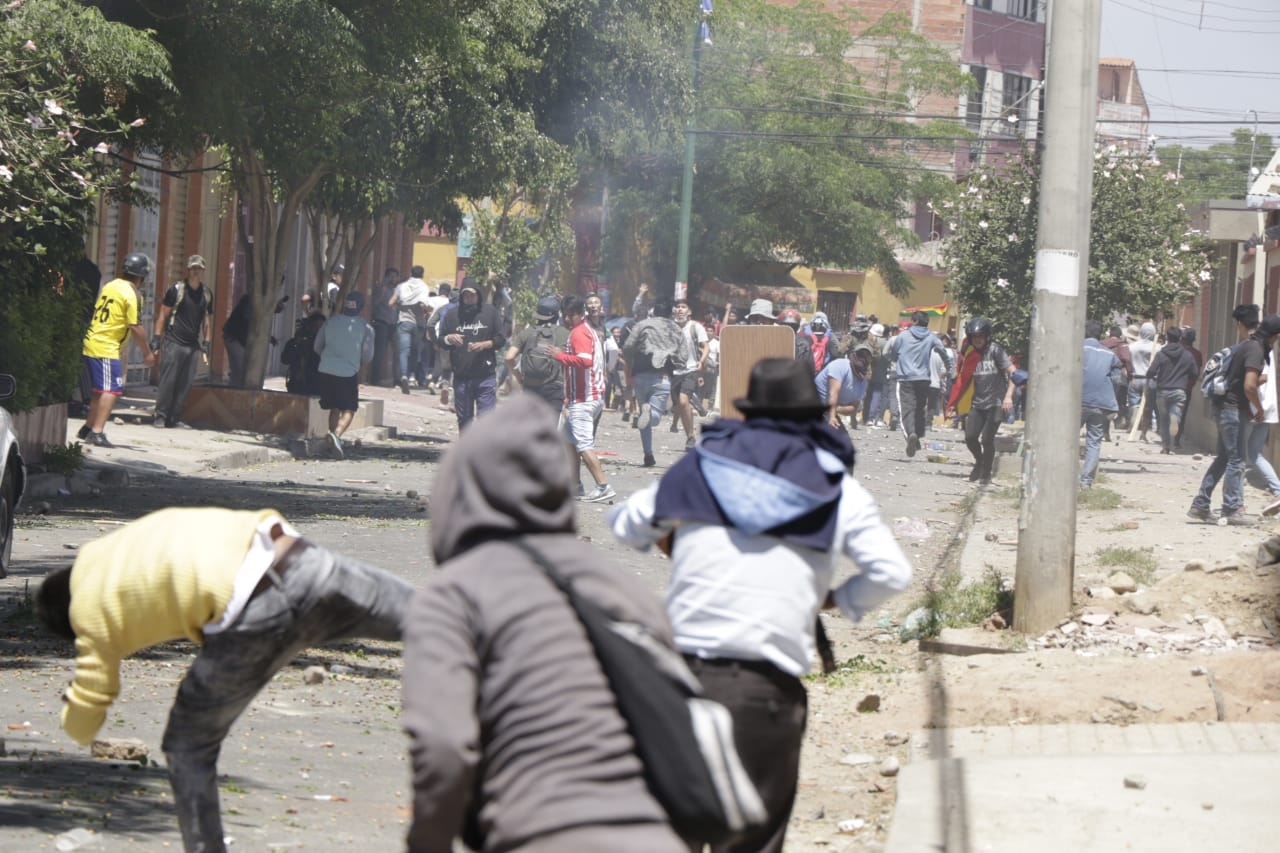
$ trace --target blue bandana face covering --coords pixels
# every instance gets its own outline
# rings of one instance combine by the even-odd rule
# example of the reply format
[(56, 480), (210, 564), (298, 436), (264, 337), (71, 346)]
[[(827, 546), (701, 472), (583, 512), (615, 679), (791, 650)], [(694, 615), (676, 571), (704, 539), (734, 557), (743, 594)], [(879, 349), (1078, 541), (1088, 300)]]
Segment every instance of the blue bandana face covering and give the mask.
[(742, 421), (722, 419), (705, 428), (699, 447), (678, 461), (661, 480), (655, 500), (655, 519), (695, 521), (739, 529), (746, 533), (772, 535), (799, 546), (826, 551), (832, 546), (843, 478), (854, 465), (854, 449), (848, 437), (818, 420), (798, 421), (752, 418)]

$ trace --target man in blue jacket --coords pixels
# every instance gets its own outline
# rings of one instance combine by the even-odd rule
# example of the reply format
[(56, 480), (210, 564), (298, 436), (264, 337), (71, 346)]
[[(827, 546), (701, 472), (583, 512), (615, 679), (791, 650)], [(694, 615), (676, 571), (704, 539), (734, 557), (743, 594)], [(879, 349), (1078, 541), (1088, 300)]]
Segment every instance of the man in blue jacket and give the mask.
[(907, 438), (906, 453), (912, 458), (921, 446), (921, 437), (925, 434), (928, 422), (926, 412), (930, 389), (930, 356), (935, 350), (939, 353), (948, 371), (953, 368), (952, 358), (940, 339), (928, 329), (929, 316), (921, 310), (912, 314), (913, 325), (897, 336), (889, 343), (886, 355), (897, 364), (897, 389), (902, 427)]
[(1083, 357), (1082, 422), (1086, 429), (1086, 450), (1079, 482), (1081, 488), (1088, 488), (1092, 486), (1099, 462), (1101, 446), (1107, 421), (1118, 412), (1114, 382), (1120, 377), (1122, 366), (1118, 356), (1098, 341), (1103, 327), (1098, 321), (1088, 320), (1085, 325), (1085, 335)]

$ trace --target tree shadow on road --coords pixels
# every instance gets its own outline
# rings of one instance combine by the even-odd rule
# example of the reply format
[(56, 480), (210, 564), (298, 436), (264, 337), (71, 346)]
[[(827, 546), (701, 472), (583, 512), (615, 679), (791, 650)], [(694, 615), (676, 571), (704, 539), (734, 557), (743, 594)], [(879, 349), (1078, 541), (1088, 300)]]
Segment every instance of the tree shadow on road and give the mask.
[[(136, 477), (124, 493), (107, 492), (100, 496), (67, 496), (50, 500), (59, 522), (102, 522), (104, 528), (131, 521), (151, 512), (170, 507), (223, 507), (232, 509), (253, 510), (270, 507), (279, 510), (289, 521), (302, 525), (310, 521), (352, 517), (383, 520), (422, 520), (429, 516), (416, 499), (385, 491), (381, 482), (346, 483), (341, 461), (334, 460), (332, 472), (325, 471), (325, 483), (301, 483), (285, 479), (216, 479), (204, 477), (161, 475)], [(411, 455), (417, 460), (437, 453), (429, 451)], [(425, 476), (420, 491), (425, 494), (430, 485)], [(18, 527), (22, 528), (26, 518), (19, 516)], [(390, 462), (394, 459), (372, 456)]]
[[(4, 795), (0, 797), (0, 824), (8, 831), (27, 830), (51, 837), (78, 827), (133, 839), (142, 836), (172, 836), (173, 847), (181, 847), (166, 770), (157, 766), (74, 757), (55, 750), (21, 750), (0, 759), (0, 777), (4, 782)], [(219, 775), (219, 785), (271, 789), (263, 780)]]

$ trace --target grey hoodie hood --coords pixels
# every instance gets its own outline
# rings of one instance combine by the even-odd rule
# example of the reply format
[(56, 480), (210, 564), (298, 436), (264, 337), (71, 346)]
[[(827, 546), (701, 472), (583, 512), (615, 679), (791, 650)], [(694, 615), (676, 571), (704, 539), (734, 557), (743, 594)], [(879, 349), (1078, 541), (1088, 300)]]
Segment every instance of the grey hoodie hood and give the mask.
[(575, 531), (574, 504), (570, 483), (573, 464), (571, 450), (557, 429), (556, 415), (544, 400), (527, 393), (512, 398), (495, 412), (472, 423), (445, 458), (433, 484), (431, 496), (431, 545), (436, 564), (441, 564), (489, 538), (503, 538), (517, 534)]
[(1143, 340), (1147, 340), (1154, 341), (1156, 334), (1156, 329), (1153, 323), (1147, 322), (1142, 324), (1140, 331), (1140, 335)]

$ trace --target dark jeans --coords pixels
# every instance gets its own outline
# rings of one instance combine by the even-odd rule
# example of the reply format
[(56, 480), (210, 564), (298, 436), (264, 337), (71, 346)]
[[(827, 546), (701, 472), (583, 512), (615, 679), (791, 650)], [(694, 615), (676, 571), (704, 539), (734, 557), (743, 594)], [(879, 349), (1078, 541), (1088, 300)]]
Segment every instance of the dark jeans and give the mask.
[[(647, 456), (653, 456), (652, 432), (668, 409), (670, 403), (671, 389), (670, 379), (664, 374), (648, 372), (633, 374), (633, 381), (637, 407), (649, 406), (647, 418), (639, 423), (642, 452)], [(644, 413), (645, 409), (639, 408), (638, 413)]]
[(871, 422), (881, 423), (883, 412), (883, 384), (873, 382), (868, 385), (864, 400), (862, 416), (862, 424)]
[(1156, 392), (1156, 402), (1157, 422), (1163, 450), (1168, 451), (1172, 449), (1173, 435), (1181, 431), (1181, 425), (1188, 395), (1184, 389), (1161, 389)]
[(922, 380), (898, 381), (899, 404), (901, 412), (901, 422), (903, 430), (908, 436), (913, 435), (921, 439), (926, 433), (928, 424), (927, 409), (931, 387), (928, 379)]
[(1100, 459), (1100, 451), (1106, 427), (1114, 412), (1095, 407), (1085, 406), (1082, 409), (1082, 423), (1086, 431), (1085, 453), (1079, 483), (1081, 487), (1088, 488), (1093, 485)]
[(398, 378), (406, 378), (411, 375), (411, 370), (416, 375), (418, 363), (420, 359), (420, 349), (422, 337), (416, 324), (412, 322), (406, 323), (401, 322), (397, 326)]
[(393, 384), (398, 377), (393, 375), (395, 371), (393, 363), (395, 356), (395, 326), (385, 321), (375, 320), (371, 323), (374, 331), (374, 353), (370, 373), (371, 384), (381, 386), (385, 384)]
[(454, 402), (459, 430), (463, 429), (476, 417), (495, 408), (497, 383), (494, 375), (471, 378), (455, 377), (453, 386)]
[(229, 377), (229, 386), (236, 388), (242, 388), (245, 384), (246, 356), (245, 345), (235, 340), (224, 338), (224, 343), (228, 361)]
[(989, 479), (992, 475), (995, 451), (994, 439), (1003, 417), (1003, 412), (1000, 407), (986, 409), (971, 409), (965, 420), (965, 443), (975, 459), (975, 472), (982, 478)]
[(302, 541), (280, 560), (281, 574), (269, 573), (267, 584), (254, 594), (235, 622), (223, 632), (209, 635), (180, 685), (163, 738), (176, 811), (185, 849), (190, 853), (221, 853), (225, 851), (216, 778), (216, 765), (222, 742), (236, 719), (274, 675), (303, 649), (333, 640), (364, 637), (398, 641), (414, 588), (403, 580)]
[(197, 347), (189, 347), (178, 343), (166, 335), (161, 342), (160, 371), (155, 408), (155, 415), (165, 417), (168, 422), (179, 420), (194, 379), (201, 350)]
[(1243, 503), (1243, 487), (1249, 428), (1249, 421), (1242, 422), (1238, 408), (1234, 406), (1217, 406), (1215, 412), (1218, 429), (1217, 453), (1213, 462), (1203, 477), (1199, 490), (1192, 503), (1192, 509), (1207, 511), (1211, 509), (1212, 493), (1218, 482), (1224, 475), (1222, 513), (1227, 516), (1238, 511)]
[(757, 661), (703, 660), (688, 656), (689, 666), (702, 683), (707, 697), (723, 704), (733, 717), (735, 743), (744, 767), (759, 792), (769, 816), (765, 825), (730, 842), (712, 847), (713, 853), (778, 853), (782, 852), (787, 827), (796, 794), (801, 747), (807, 719), (807, 695), (800, 680), (786, 674), (769, 664)]

